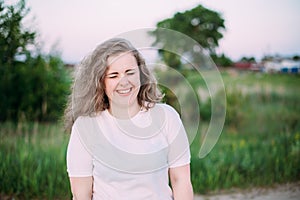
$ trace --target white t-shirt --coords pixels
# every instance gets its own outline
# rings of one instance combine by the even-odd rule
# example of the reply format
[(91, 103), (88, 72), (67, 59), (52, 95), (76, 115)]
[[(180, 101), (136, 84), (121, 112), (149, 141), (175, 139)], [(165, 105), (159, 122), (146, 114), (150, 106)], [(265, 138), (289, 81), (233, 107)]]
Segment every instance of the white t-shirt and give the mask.
[(171, 107), (165, 104), (157, 104), (147, 111), (141, 111), (129, 120), (120, 120), (115, 118), (106, 110), (95, 117), (79, 117), (73, 125), (67, 152), (67, 170), (70, 177), (82, 177), (93, 176), (93, 200), (117, 200), (121, 199), (136, 200), (147, 199), (156, 200), (172, 200), (172, 191), (169, 186), (168, 169), (185, 165), (190, 163), (190, 155), (189, 144), (186, 133), (181, 120), (177, 112)]

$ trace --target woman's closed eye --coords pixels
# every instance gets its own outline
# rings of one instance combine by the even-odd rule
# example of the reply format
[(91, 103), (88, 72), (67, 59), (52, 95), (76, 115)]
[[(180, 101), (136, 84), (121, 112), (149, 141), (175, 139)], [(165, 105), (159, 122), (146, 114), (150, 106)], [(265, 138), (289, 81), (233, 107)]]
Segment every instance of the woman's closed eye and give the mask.
[(113, 74), (109, 74), (105, 76), (108, 77), (106, 78), (113, 79), (118, 77), (118, 74), (114, 73)]
[(135, 71), (130, 71), (125, 74), (129, 75), (134, 75), (135, 73)]
[(128, 69), (130, 70), (126, 70), (124, 74), (122, 73), (115, 72), (107, 74), (106, 77), (110, 79), (118, 78), (119, 77), (123, 77), (124, 75), (127, 76), (131, 76), (136, 74), (136, 70), (134, 69)]
[[(118, 75), (107, 75), (106, 77), (110, 79), (118, 78), (120, 76)], [(127, 72), (126, 74), (127, 76), (131, 76), (135, 74), (135, 72)]]

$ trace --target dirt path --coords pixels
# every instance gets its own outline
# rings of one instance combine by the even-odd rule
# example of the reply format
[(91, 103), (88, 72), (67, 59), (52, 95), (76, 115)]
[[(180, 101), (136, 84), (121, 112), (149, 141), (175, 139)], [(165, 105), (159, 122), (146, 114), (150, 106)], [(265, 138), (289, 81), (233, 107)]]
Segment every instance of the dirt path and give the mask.
[(195, 196), (194, 200), (251, 200), (300, 200), (300, 182), (296, 182), (298, 183), (291, 183), (282, 185), (278, 185), (271, 188), (258, 188), (246, 190), (242, 190), (229, 192), (222, 192), (221, 194), (201, 195), (195, 195)]

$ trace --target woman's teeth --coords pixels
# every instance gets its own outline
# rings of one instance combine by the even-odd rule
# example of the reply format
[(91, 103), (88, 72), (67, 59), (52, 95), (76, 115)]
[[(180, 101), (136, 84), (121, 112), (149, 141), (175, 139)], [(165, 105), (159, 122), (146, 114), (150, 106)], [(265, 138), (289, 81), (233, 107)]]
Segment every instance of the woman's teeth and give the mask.
[(132, 89), (128, 89), (126, 90), (117, 90), (118, 93), (123, 94), (129, 93), (131, 90)]

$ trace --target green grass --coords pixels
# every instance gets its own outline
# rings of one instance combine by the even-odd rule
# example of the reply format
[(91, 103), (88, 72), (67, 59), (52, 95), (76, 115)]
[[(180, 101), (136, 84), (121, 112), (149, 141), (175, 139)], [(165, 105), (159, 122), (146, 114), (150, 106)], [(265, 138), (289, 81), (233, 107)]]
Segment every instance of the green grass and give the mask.
[(267, 135), (261, 134), (243, 134), (232, 132), (225, 130), (215, 147), (205, 158), (200, 159), (196, 156), (199, 149), (196, 140), (192, 147), (193, 154), (191, 167), (192, 173), (192, 179), (195, 193), (205, 193), (218, 190), (229, 189), (233, 187), (243, 188), (255, 186), (269, 186), (276, 183), (280, 183), (291, 182), (300, 180), (300, 132), (292, 133), (276, 133)]
[[(223, 79), (226, 87), (227, 103), (227, 114), (225, 127), (214, 149), (203, 159), (198, 158), (198, 152), (202, 141), (203, 131), (208, 124), (207, 120), (202, 122), (200, 130), (191, 146), (192, 158), (191, 166), (193, 187), (196, 193), (204, 193), (237, 187), (242, 188), (257, 186), (267, 186), (277, 183), (300, 181), (300, 121), (299, 117), (300, 109), (300, 95), (298, 91), (300, 80), (299, 76), (256, 74), (249, 73), (237, 74), (231, 74), (227, 72), (222, 72)], [(68, 139), (68, 134), (63, 133), (61, 125), (56, 124), (23, 123), (15, 124), (7, 122), (0, 124), (0, 199), (7, 197), (18, 199), (71, 199), (69, 183), (67, 174), (65, 157)], [(188, 77), (195, 87), (204, 87), (204, 82), (191, 73)], [(209, 103), (202, 102), (203, 106), (209, 106)]]
[(66, 171), (65, 156), (67, 141), (67, 135), (63, 133), (61, 127), (55, 124), (21, 123), (17, 126), (11, 123), (1, 124), (0, 131), (1, 140), (0, 145), (0, 156), (1, 160), (0, 165), (0, 196), (10, 196), (22, 199), (31, 199), (35, 198), (42, 199), (53, 199), (57, 198), (66, 199), (70, 197), (67, 173)]
[[(193, 153), (192, 162), (192, 179), (195, 192), (200, 193), (236, 187), (269, 186), (276, 183), (281, 183), (300, 180), (300, 95), (299, 91), (300, 77), (296, 76), (277, 74), (235, 73), (222, 72), (226, 93), (227, 104), (226, 109), (226, 118), (225, 127), (217, 144), (207, 157), (200, 159), (196, 156), (202, 141), (200, 136), (204, 132), (200, 132), (191, 147)], [(204, 108), (210, 106), (209, 102), (203, 102)], [(203, 121), (203, 126), (207, 125), (208, 121)], [(204, 87), (201, 83), (197, 87)], [(203, 119), (210, 119), (207, 116)]]

